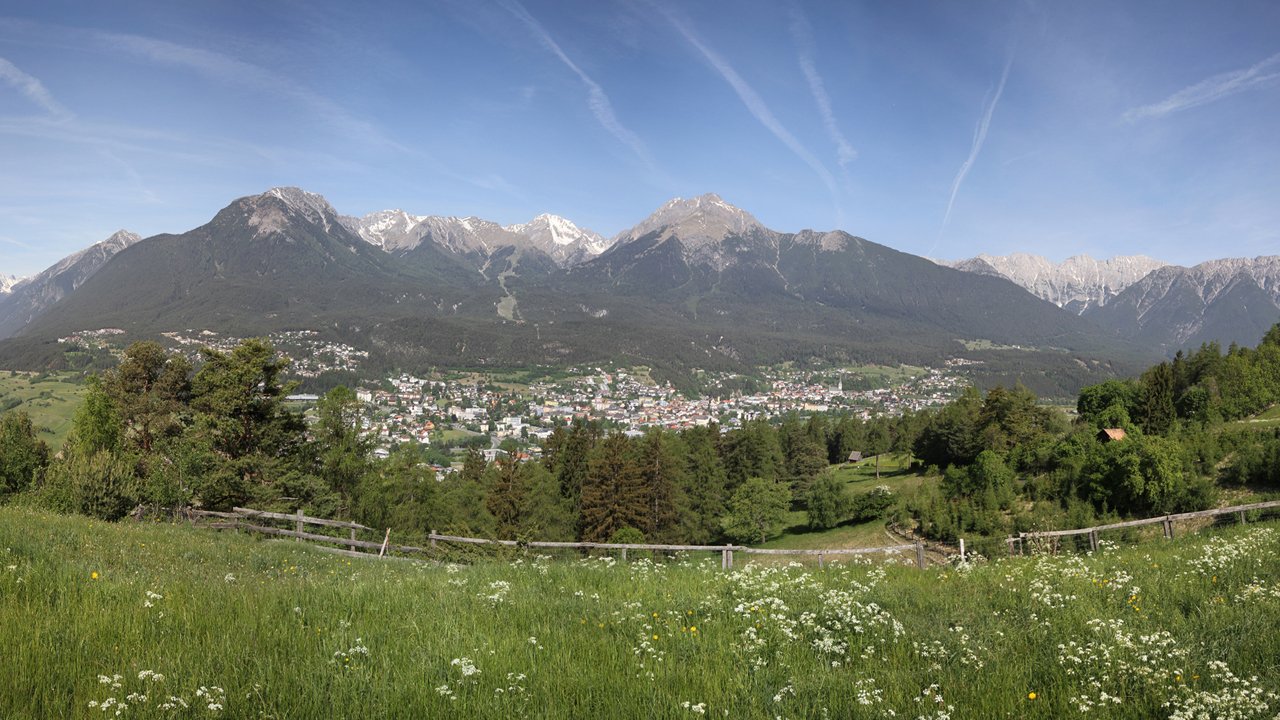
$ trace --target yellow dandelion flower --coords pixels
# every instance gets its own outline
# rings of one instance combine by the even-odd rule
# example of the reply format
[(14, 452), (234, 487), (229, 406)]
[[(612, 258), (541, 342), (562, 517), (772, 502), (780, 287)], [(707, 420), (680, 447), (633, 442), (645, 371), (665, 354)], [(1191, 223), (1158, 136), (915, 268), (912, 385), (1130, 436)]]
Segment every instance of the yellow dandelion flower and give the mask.
[(691, 626), (690, 628), (690, 632), (696, 633), (697, 631), (697, 627), (695, 626)]
[(652, 637), (653, 640), (656, 641), (660, 638), (659, 637), (656, 633)]
[(1029, 700), (1033, 700), (1033, 701), (1037, 699), (1037, 693), (1033, 692), (1029, 692), (1027, 696)]
[(99, 579), (99, 573), (96, 571), (92, 571), (90, 576), (92, 580), (95, 580)]

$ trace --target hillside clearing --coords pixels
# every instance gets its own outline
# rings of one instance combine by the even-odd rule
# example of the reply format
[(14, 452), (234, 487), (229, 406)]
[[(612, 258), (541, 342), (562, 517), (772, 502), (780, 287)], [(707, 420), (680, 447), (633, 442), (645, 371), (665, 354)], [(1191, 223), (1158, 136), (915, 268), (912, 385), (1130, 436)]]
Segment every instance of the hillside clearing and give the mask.
[(966, 568), (929, 569), (853, 564), (825, 569), (752, 565), (729, 573), (699, 559), (669, 564), (601, 558), (550, 561), (532, 556), (464, 565), (364, 561), (321, 553), (299, 544), (169, 525), (109, 524), (10, 507), (0, 509), (0, 628), (11, 663), (0, 679), (0, 717), (99, 717), (126, 704), (129, 716), (402, 717), (736, 717), (1070, 717), (1189, 717), (1197, 709), (1240, 717), (1272, 717), (1280, 706), (1274, 639), (1280, 631), (1280, 535), (1268, 524), (1079, 556), (1035, 556)]

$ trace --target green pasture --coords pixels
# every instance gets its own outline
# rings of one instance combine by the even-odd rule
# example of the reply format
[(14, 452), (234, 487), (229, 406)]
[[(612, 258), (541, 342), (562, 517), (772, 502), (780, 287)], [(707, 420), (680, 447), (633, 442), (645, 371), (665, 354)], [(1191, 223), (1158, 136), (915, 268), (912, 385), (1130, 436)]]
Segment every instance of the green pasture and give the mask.
[(0, 407), (3, 411), (22, 410), (28, 413), (41, 438), (55, 451), (61, 447), (70, 429), (74, 414), (83, 398), (86, 388), (77, 374), (65, 373), (37, 374), (18, 371), (0, 371)]
[(127, 717), (630, 718), (1097, 718), (1204, 717), (1271, 718), (1280, 710), (1275, 638), (1280, 637), (1280, 536), (1273, 525), (1259, 524), (1079, 555), (1033, 556), (971, 566), (918, 569), (901, 565), (829, 564), (824, 568), (747, 564), (725, 572), (714, 557), (668, 561), (523, 554), (450, 565), (448, 557), (382, 561), (330, 555), (305, 544), (179, 525), (100, 522), (12, 507), (0, 509), (0, 631), (7, 663), (0, 677), (0, 717), (18, 719)]

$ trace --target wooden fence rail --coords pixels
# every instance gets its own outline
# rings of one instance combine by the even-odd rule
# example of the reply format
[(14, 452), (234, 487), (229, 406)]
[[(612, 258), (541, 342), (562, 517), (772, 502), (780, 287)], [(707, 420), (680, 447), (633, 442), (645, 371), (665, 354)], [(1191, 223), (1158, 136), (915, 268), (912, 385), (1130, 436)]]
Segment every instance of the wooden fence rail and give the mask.
[(1268, 501), (1207, 510), (1165, 515), (1135, 520), (1106, 524), (1087, 528), (1019, 533), (1006, 539), (1010, 555), (1023, 554), (1025, 541), (1046, 538), (1058, 538), (1070, 536), (1088, 535), (1091, 549), (1096, 550), (1098, 546), (1097, 532), (1102, 531), (1161, 524), (1165, 538), (1173, 538), (1173, 523), (1183, 520), (1214, 517), (1235, 514), (1241, 524), (1246, 522), (1246, 513), (1250, 511), (1271, 508), (1280, 508), (1280, 501)]
[[(208, 523), (208, 527), (223, 529), (241, 529), (264, 534), (338, 545), (351, 548), (408, 553), (424, 553), (436, 548), (438, 542), (520, 548), (618, 550), (625, 561), (628, 551), (691, 552), (720, 552), (722, 568), (731, 569), (735, 552), (752, 555), (816, 556), (819, 566), (824, 567), (827, 557), (834, 556), (914, 551), (917, 566), (923, 569), (927, 564), (923, 545), (919, 542), (879, 547), (819, 549), (767, 549), (733, 545), (695, 545), (599, 543), (595, 542), (521, 541), (474, 538), (431, 533), (427, 537), (431, 546), (426, 548), (357, 539), (357, 530), (374, 531), (358, 523), (309, 517), (301, 513), (287, 514), (235, 507), (231, 513), (192, 509), (190, 516), (232, 521)], [(350, 538), (338, 537), (309, 532), (302, 529), (306, 524), (350, 530)], [(276, 520), (295, 523), (292, 530), (258, 524), (256, 520)]]

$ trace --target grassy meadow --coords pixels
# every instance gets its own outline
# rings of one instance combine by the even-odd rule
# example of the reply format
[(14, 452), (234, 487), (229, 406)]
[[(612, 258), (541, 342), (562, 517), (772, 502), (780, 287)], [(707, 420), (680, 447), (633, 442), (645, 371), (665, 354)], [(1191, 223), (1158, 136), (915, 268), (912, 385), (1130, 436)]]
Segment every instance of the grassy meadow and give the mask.
[[(816, 549), (877, 547), (901, 544), (902, 540), (887, 533), (885, 520), (880, 519), (859, 523), (850, 522), (825, 530), (811, 530), (808, 526), (808, 514), (804, 509), (794, 509), (787, 514), (782, 534), (759, 547), (777, 549)], [(938, 482), (938, 476), (925, 476), (909, 470), (912, 460), (909, 455), (889, 453), (880, 457), (880, 475), (877, 479), (875, 458), (832, 466), (830, 471), (844, 483), (850, 495), (866, 494), (878, 486), (886, 486), (899, 497), (899, 502), (924, 484)]]
[(692, 558), (678, 562), (525, 556), (465, 563), (350, 558), (324, 553), (304, 544), (167, 524), (111, 524), (8, 506), (0, 509), (0, 631), (7, 663), (0, 677), (0, 718), (125, 717), (777, 718), (1023, 718), (1276, 717), (1280, 701), (1280, 533), (1270, 524), (1248, 525), (1080, 555), (1039, 556), (927, 569), (869, 564), (814, 567), (750, 565), (722, 572), (716, 558)]
[(40, 437), (55, 451), (61, 447), (71, 427), (73, 416), (81, 401), (87, 388), (78, 378), (70, 374), (40, 374), (0, 370), (0, 405), (5, 411), (22, 410), (27, 412)]

